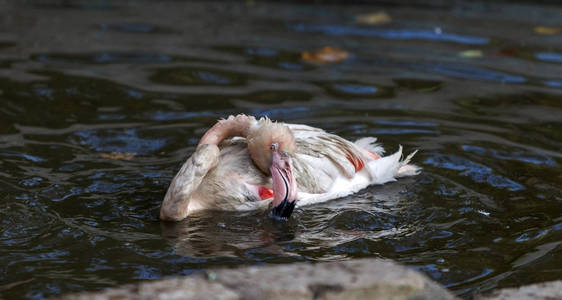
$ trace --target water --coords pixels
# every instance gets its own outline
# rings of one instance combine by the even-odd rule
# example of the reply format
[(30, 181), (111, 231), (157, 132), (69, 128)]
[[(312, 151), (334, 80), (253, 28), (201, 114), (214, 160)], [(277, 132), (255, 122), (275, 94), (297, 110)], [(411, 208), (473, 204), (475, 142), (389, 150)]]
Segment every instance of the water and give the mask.
[[(469, 4), (386, 7), (257, 3), (185, 3), (173, 2), (40, 1), (3, 5), (0, 22), (0, 299), (41, 299), (68, 292), (96, 290), (115, 285), (197, 272), (211, 267), (330, 261), (369, 257), (390, 258), (422, 271), (464, 298), (494, 289), (562, 278), (562, 153), (562, 35), (558, 31), (562, 7), (514, 4)], [(350, 139), (374, 135), (392, 152), (402, 143), (407, 152), (420, 149), (414, 161), (425, 169), (421, 175), (382, 186), (374, 186), (346, 198), (298, 209), (288, 223), (277, 223), (261, 213), (210, 212), (173, 225), (158, 221), (159, 206), (171, 179), (208, 127), (218, 118), (241, 112), (320, 127)], [(319, 65), (301, 61), (301, 53), (328, 46), (339, 47), (351, 55), (343, 62)], [(355, 23), (356, 15), (383, 10), (393, 19), (389, 24), (365, 25)]]

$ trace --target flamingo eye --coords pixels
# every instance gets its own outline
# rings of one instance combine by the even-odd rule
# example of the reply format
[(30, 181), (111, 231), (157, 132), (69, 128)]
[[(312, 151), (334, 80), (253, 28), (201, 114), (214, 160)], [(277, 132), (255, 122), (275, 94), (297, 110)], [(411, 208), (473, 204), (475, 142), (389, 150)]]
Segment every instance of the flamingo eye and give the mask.
[(278, 144), (276, 143), (272, 143), (270, 147), (270, 150), (273, 151), (277, 150), (278, 148)]

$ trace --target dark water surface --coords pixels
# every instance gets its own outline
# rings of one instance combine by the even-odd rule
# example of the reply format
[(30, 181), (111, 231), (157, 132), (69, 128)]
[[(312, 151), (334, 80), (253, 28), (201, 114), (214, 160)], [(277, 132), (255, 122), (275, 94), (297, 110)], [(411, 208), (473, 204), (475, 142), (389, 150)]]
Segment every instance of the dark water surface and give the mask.
[[(181, 274), (190, 274), (210, 267), (341, 260), (366, 257), (390, 258), (422, 271), (466, 299), (478, 292), (562, 278), (562, 27), (562, 7), (506, 4), (457, 4), (449, 6), (388, 7), (246, 3), (117, 2), (109, 1), (41, 1), (2, 5), (0, 23), (0, 299), (41, 299), (68, 292), (100, 289), (114, 285)], [(261, 213), (211, 212), (174, 225), (158, 222), (158, 209), (170, 181), (206, 129), (218, 118), (241, 112), (320, 127), (350, 139), (376, 135), (390, 152), (402, 144), (407, 151), (422, 149), (414, 160), (425, 169), (421, 175), (382, 186), (374, 186), (346, 198), (298, 209), (289, 223), (276, 223)], [(351, 54), (346, 61), (330, 64), (311, 64), (301, 59), (301, 53), (326, 46), (340, 47)], [(374, 25), (356, 23), (356, 15), (383, 10), (393, 19), (391, 23)]]

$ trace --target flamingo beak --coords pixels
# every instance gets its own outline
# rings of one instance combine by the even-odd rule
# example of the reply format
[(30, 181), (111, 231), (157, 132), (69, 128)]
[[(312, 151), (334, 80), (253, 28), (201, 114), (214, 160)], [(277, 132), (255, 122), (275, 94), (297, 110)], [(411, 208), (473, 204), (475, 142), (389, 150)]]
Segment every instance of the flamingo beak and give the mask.
[(272, 149), (272, 163), (270, 169), (272, 177), (274, 198), (272, 203), (273, 207), (271, 214), (274, 218), (286, 220), (289, 218), (293, 211), (297, 200), (297, 188), (296, 181), (293, 175), (292, 169), (292, 162), (290, 156), (283, 152), (280, 152), (275, 145)]

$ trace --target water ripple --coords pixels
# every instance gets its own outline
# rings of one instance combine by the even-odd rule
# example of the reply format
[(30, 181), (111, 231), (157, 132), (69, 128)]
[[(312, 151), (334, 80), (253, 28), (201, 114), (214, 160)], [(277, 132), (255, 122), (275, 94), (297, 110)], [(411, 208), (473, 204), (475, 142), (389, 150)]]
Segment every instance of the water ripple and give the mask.
[(80, 54), (61, 54), (57, 53), (33, 55), (32, 58), (40, 62), (49, 63), (77, 63), (100, 64), (136, 63), (142, 64), (145, 63), (168, 63), (173, 60), (171, 56), (155, 53), (131, 52), (107, 52), (103, 52)]
[(512, 180), (499, 175), (493, 174), (492, 169), (486, 166), (455, 155), (439, 154), (435, 154), (424, 161), (424, 164), (432, 165), (436, 167), (453, 170), (462, 171), (459, 175), (471, 177), (474, 181), (482, 183), (487, 183), (494, 187), (498, 188), (507, 189), (511, 191), (519, 191), (525, 189), (525, 187), (518, 183)]
[(358, 95), (369, 95), (369, 94), (373, 95), (377, 93), (378, 89), (378, 88), (374, 86), (355, 84), (334, 84), (333, 87), (338, 90), (346, 93)]
[(193, 112), (186, 112), (164, 111), (157, 111), (150, 114), (150, 119), (158, 121), (182, 120), (184, 120), (201, 117), (211, 117), (218, 118), (223, 117), (224, 114), (217, 112), (212, 112), (208, 111), (208, 112), (203, 111)]
[(492, 156), (492, 157), (504, 160), (514, 160), (538, 165), (543, 164), (552, 167), (556, 166), (556, 162), (551, 158), (547, 156), (541, 155), (534, 155), (521, 151), (517, 151), (511, 152), (493, 149), (488, 149), (483, 147), (471, 145), (462, 145), (462, 149), (467, 152), (474, 153), (480, 155)]
[(148, 33), (167, 32), (171, 32), (171, 30), (162, 28), (151, 24), (141, 23), (104, 23), (99, 25), (99, 28), (104, 31), (116, 31), (130, 33)]
[(477, 45), (484, 45), (489, 43), (489, 38), (449, 33), (445, 33), (439, 30), (402, 29), (384, 29), (357, 27), (334, 25), (320, 25), (298, 24), (299, 25), (290, 26), (291, 29), (302, 32), (321, 33), (328, 35), (343, 36), (341, 35), (350, 36), (377, 37), (379, 38), (405, 40), (416, 39), (435, 41), (454, 42), (455, 43)]
[(166, 138), (147, 138), (139, 137), (139, 130), (135, 129), (127, 129), (122, 131), (111, 129), (109, 130), (92, 130), (76, 131), (75, 134), (79, 139), (79, 143), (100, 152), (125, 152), (130, 153), (145, 154), (153, 152), (163, 147), (166, 143)]
[(416, 63), (410, 65), (410, 68), (417, 70), (422, 70), (431, 73), (441, 74), (442, 75), (467, 79), (483, 80), (510, 83), (523, 83), (528, 80), (524, 77), (505, 73), (467, 65), (439, 63)]
[(550, 62), (562, 63), (562, 53), (558, 53), (540, 52), (542, 53), (537, 53), (535, 54), (536, 58), (543, 61)]

